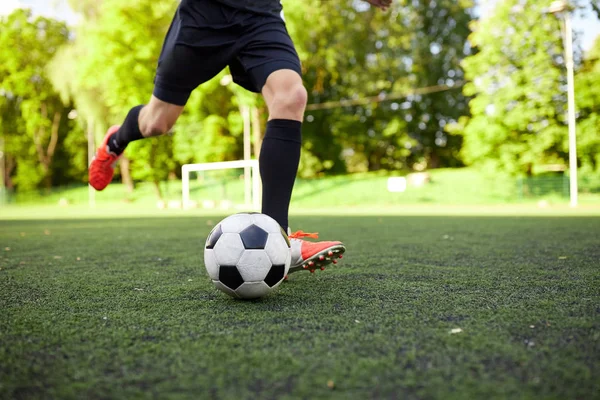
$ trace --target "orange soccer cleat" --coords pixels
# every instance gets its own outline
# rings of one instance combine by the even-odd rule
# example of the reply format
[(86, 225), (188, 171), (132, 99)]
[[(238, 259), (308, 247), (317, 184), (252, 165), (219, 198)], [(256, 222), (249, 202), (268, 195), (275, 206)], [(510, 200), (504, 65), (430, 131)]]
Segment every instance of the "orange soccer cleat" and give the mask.
[(331, 241), (311, 242), (302, 239), (309, 238), (318, 239), (318, 233), (306, 233), (302, 231), (297, 231), (289, 235), (291, 246), (291, 265), (288, 274), (302, 270), (308, 270), (312, 273), (317, 269), (324, 270), (326, 265), (331, 263), (336, 264), (338, 259), (342, 259), (344, 251), (346, 250), (344, 244), (338, 241)]
[(104, 189), (112, 180), (116, 163), (121, 156), (110, 151), (108, 144), (109, 139), (119, 128), (119, 126), (112, 126), (108, 130), (89, 167), (89, 182), (96, 190), (100, 191)]

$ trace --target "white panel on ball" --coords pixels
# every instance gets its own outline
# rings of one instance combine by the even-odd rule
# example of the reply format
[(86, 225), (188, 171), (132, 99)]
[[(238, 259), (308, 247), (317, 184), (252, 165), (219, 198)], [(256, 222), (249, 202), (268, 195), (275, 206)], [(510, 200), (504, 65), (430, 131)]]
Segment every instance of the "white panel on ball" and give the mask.
[(206, 269), (209, 275), (212, 280), (218, 280), (219, 270), (219, 265), (216, 258), (213, 249), (205, 249), (204, 254), (204, 260)]
[(237, 268), (245, 282), (263, 281), (271, 267), (271, 262), (267, 253), (263, 250), (246, 250), (242, 255), (237, 264)]
[(216, 280), (213, 280), (213, 284), (214, 284), (216, 288), (231, 296), (235, 298), (239, 298), (239, 296), (232, 290), (220, 282)]
[(247, 282), (243, 283), (240, 287), (236, 289), (235, 293), (240, 297), (246, 299), (260, 298), (271, 292), (272, 290), (267, 284), (261, 281), (262, 282)]
[(267, 239), (265, 250), (269, 256), (270, 259), (273, 264), (279, 264), (277, 265), (286, 264), (286, 259), (290, 259), (291, 255), (291, 249), (287, 245), (287, 243), (281, 234), (282, 233), (270, 233)]
[(260, 227), (267, 232), (272, 233), (280, 233), (282, 229), (280, 225), (272, 218), (264, 214), (252, 214), (254, 224)]
[(221, 221), (221, 228), (224, 233), (237, 233), (241, 231), (247, 227), (253, 224), (253, 219), (251, 215), (244, 213), (239, 214), (235, 214), (228, 217)]
[(289, 271), (289, 269), (291, 265), (291, 249), (290, 252), (289, 252), (286, 260), (284, 266), (285, 264), (285, 275), (287, 275)]
[(238, 233), (224, 233), (217, 242), (214, 248), (214, 254), (219, 265), (232, 266), (236, 265), (244, 250), (244, 246)]

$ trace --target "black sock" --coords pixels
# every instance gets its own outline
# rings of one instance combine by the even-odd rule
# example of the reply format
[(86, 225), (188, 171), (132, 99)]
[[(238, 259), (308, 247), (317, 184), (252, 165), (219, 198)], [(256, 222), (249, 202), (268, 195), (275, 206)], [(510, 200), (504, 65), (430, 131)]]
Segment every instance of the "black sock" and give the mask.
[(287, 233), (289, 205), (300, 159), (301, 145), (301, 121), (279, 119), (275, 119), (268, 122), (259, 157), (259, 168), (263, 186), (262, 199), (262, 213), (275, 219)]
[(127, 115), (123, 123), (116, 133), (109, 139), (108, 144), (110, 151), (116, 154), (121, 154), (125, 149), (129, 143), (136, 140), (143, 139), (143, 137), (139, 128), (138, 120), (139, 114), (144, 105), (140, 105), (131, 109)]

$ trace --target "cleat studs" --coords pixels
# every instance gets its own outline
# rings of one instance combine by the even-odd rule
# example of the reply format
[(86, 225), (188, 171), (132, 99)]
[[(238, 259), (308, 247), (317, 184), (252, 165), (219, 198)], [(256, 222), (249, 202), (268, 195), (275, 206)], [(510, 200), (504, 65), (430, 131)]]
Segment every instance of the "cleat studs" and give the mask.
[(337, 264), (337, 260), (333, 259), (335, 260), (332, 260), (333, 265), (334, 264)]
[(309, 266), (305, 264), (304, 266), (303, 264), (303, 269), (307, 269), (308, 267)]
[(325, 270), (325, 267), (320, 267), (321, 272), (322, 271)]
[(333, 255), (333, 251), (329, 251), (328, 253), (328, 257), (329, 255), (330, 257)]
[(313, 266), (314, 264), (314, 262), (313, 261), (309, 261), (308, 264), (308, 266)]
[(343, 258), (343, 255), (341, 254), (339, 254), (338, 258), (341, 259)]
[(311, 269), (310, 272), (311, 273), (315, 273), (315, 269)]
[(325, 259), (324, 255), (321, 255), (318, 257), (320, 261), (323, 261)]

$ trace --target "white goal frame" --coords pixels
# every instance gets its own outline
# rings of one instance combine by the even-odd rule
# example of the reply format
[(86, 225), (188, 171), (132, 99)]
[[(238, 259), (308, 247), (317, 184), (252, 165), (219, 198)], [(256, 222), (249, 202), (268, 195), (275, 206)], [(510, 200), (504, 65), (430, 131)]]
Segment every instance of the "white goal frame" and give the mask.
[(245, 206), (251, 206), (255, 211), (259, 211), (260, 207), (260, 192), (261, 192), (258, 160), (252, 159), (243, 160), (220, 162), (192, 164), (186, 164), (182, 166), (182, 207), (185, 209), (191, 208), (190, 195), (190, 183), (189, 176), (190, 172), (230, 169), (244, 168), (244, 173), (245, 189), (244, 187)]

